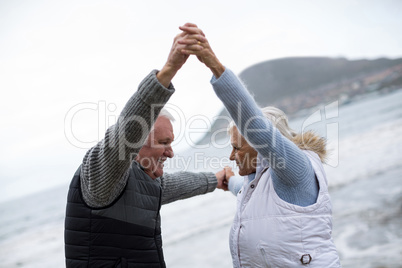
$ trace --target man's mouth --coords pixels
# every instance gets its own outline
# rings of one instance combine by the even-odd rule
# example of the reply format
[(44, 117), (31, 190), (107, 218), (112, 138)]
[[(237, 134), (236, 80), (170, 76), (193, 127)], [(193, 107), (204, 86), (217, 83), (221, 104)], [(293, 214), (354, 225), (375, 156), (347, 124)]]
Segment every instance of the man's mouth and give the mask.
[(159, 158), (158, 161), (159, 164), (163, 166), (165, 161), (166, 161), (167, 158)]

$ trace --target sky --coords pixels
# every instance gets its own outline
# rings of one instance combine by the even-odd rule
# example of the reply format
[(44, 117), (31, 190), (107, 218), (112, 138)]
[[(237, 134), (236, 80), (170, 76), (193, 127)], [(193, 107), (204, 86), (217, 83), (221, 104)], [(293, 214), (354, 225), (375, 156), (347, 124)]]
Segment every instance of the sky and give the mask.
[[(166, 60), (174, 38), (181, 31), (177, 28), (187, 22), (196, 23), (204, 32), (216, 55), (224, 65), (238, 74), (251, 65), (264, 61), (286, 57), (315, 56), (344, 57), (350, 59), (373, 59), (381, 57), (395, 58), (402, 57), (402, 0), (330, 0), (290, 1), (255, 0), (241, 1), (233, 0), (192, 2), (176, 0), (134, 1), (123, 0), (103, 1), (44, 1), (2, 0), (0, 4), (0, 87), (2, 94), (0, 109), (1, 131), (0, 180), (2, 184), (0, 191), (0, 202), (32, 192), (68, 183), (81, 161), (86, 151), (102, 138), (107, 127), (114, 123), (129, 97), (135, 92), (139, 83), (152, 69), (161, 69)], [(168, 108), (176, 118), (174, 125), (176, 138), (173, 148), (184, 148), (197, 140), (213, 121), (223, 107), (214, 94), (210, 84), (211, 72), (195, 58), (191, 57), (172, 81), (177, 90), (168, 103)]]

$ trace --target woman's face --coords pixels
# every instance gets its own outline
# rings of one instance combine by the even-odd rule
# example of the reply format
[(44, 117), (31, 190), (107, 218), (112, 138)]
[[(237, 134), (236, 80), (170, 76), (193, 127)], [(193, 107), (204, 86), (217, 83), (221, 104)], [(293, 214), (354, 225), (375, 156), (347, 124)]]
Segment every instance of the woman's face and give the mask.
[(250, 146), (246, 140), (238, 131), (236, 127), (233, 127), (230, 133), (231, 135), (231, 144), (233, 149), (230, 155), (230, 160), (235, 161), (239, 169), (239, 175), (244, 176), (256, 172), (257, 156), (257, 152), (254, 148)]

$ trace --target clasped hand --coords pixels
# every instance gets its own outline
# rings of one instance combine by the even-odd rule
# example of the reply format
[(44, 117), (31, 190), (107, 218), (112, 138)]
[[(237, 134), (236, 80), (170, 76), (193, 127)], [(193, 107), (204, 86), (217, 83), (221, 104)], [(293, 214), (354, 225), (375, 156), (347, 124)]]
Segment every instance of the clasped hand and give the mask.
[(212, 50), (202, 30), (192, 23), (187, 23), (184, 25), (178, 28), (183, 31), (175, 37), (166, 63), (157, 75), (158, 80), (166, 87), (168, 87), (172, 79), (180, 68), (185, 64), (190, 55), (194, 55), (210, 69), (216, 78), (219, 78), (225, 70), (224, 66), (219, 61)]
[(213, 51), (206, 37), (202, 30), (197, 27), (197, 25), (191, 23), (187, 23), (184, 25), (179, 27), (185, 34), (177, 43), (184, 45), (183, 49), (180, 51), (185, 55), (196, 55), (200, 62), (204, 63), (212, 72), (217, 78), (223, 73), (225, 69), (216, 56)]
[(219, 189), (223, 189), (221, 190), (227, 191), (230, 189), (228, 188), (230, 177), (234, 176), (234, 173), (231, 168), (226, 166), (223, 170), (220, 171), (215, 174), (218, 182), (217, 187)]

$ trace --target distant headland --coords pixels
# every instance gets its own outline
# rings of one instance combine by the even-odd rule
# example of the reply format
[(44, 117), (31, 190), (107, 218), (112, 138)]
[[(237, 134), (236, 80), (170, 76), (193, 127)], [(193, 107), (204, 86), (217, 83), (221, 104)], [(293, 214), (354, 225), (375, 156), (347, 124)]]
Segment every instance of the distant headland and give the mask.
[[(290, 117), (303, 110), (314, 108), (320, 104), (332, 102), (338, 100), (340, 105), (349, 102), (358, 97), (368, 93), (377, 92), (385, 93), (402, 88), (402, 58), (394, 59), (383, 58), (368, 60), (369, 59), (351, 60), (344, 58), (314, 57), (290, 57), (266, 61), (250, 66), (239, 74), (240, 78), (254, 97), (260, 107), (273, 106), (280, 108)], [(214, 120), (209, 132), (197, 143), (206, 145), (210, 140), (210, 134), (227, 126), (227, 120)], [(227, 110), (223, 108), (218, 117), (222, 118), (228, 116)]]

